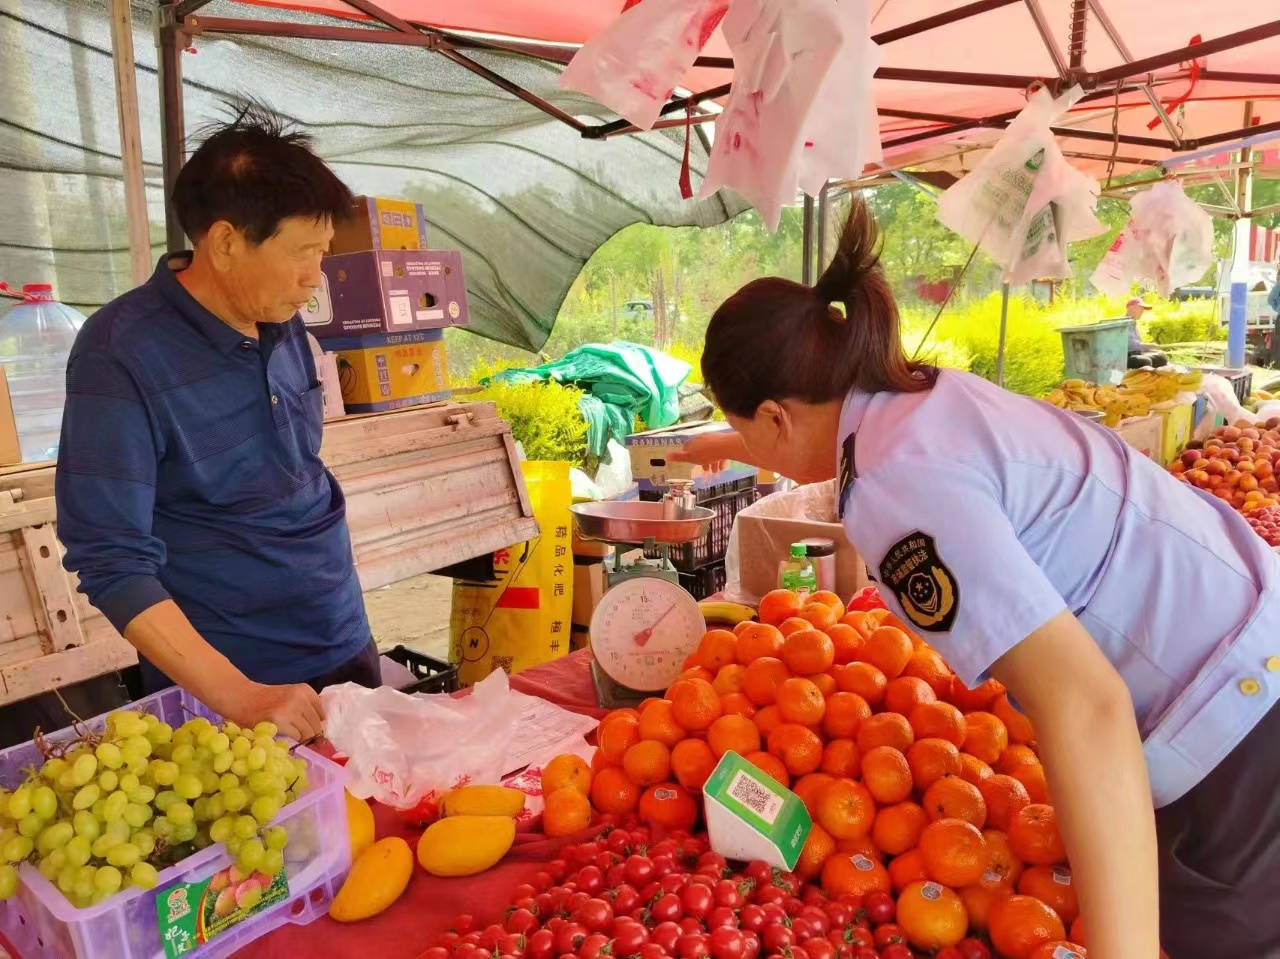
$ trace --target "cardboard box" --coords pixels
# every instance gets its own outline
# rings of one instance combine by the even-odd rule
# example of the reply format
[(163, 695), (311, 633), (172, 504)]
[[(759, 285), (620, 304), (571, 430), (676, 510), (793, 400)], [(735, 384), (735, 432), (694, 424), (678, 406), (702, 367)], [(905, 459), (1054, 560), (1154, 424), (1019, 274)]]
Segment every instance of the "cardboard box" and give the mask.
[(1161, 449), (1163, 438), (1164, 420), (1153, 413), (1142, 417), (1134, 417), (1124, 420), (1114, 429), (1121, 439), (1143, 455), (1157, 462), (1161, 462)]
[(836, 592), (846, 601), (870, 583), (864, 560), (851, 543), (836, 515), (835, 480), (770, 495), (743, 509), (735, 518), (726, 563), (729, 575), (725, 593), (728, 600), (754, 605), (768, 592), (778, 587), (779, 563), (788, 557), (791, 544), (812, 538), (828, 538), (836, 543)]
[(664, 489), (670, 479), (691, 479), (696, 490), (756, 475), (757, 469), (740, 463), (731, 463), (727, 469), (714, 474), (688, 463), (668, 462), (670, 453), (683, 448), (693, 437), (709, 433), (726, 432), (730, 429), (726, 423), (706, 421), (698, 423), (690, 423), (633, 434), (626, 438), (625, 444), (631, 456), (633, 478), (640, 490)]
[(466, 325), (468, 316), (465, 282), (460, 252), (429, 251), (376, 251), (329, 256), (322, 261), (324, 279), (313, 309), (309, 307), (301, 313), (309, 331), (320, 340), (377, 333), (397, 333), (422, 329), (436, 329)]
[(410, 201), (362, 196), (356, 198), (356, 206), (349, 220), (334, 224), (335, 233), (329, 251), (331, 255), (379, 250), (427, 250), (426, 225), (421, 205)]
[(800, 798), (734, 752), (730, 751), (723, 755), (704, 787), (703, 794), (709, 839), (712, 850), (728, 859), (740, 861), (763, 861), (776, 868), (793, 870), (812, 828), (812, 820)]
[(380, 412), (445, 400), (450, 397), (443, 331), (425, 330), (400, 334), (382, 334), (325, 341), (325, 348), (336, 356), (343, 405), (347, 413)]
[(1170, 401), (1153, 407), (1151, 413), (1161, 418), (1163, 427), (1160, 458), (1158, 462), (1167, 466), (1180, 456), (1191, 438), (1193, 410), (1192, 404)]
[(22, 458), (12, 401), (4, 368), (0, 365), (0, 466), (16, 465), (22, 462)]

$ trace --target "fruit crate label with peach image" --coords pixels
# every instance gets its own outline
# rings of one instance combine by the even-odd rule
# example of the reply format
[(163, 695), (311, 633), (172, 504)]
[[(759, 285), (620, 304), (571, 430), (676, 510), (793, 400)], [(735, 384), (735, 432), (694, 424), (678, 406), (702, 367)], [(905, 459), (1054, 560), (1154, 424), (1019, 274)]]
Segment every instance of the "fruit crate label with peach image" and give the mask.
[(811, 820), (802, 800), (734, 752), (726, 752), (708, 779), (703, 791), (708, 831), (713, 850), (727, 858), (747, 861), (762, 860), (778, 868), (793, 869), (811, 829)]
[(229, 866), (202, 881), (174, 886), (156, 896), (157, 917), (166, 959), (175, 959), (193, 952), (221, 933), (287, 899), (289, 895), (288, 879), (283, 871), (272, 878), (256, 872), (235, 883), (234, 866)]

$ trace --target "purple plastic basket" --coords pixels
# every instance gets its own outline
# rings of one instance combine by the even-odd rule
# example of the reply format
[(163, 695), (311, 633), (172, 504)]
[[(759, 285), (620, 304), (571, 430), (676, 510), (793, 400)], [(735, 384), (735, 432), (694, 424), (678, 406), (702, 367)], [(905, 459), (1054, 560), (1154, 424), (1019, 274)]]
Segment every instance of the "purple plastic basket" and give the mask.
[[(158, 886), (150, 891), (132, 887), (96, 905), (79, 910), (29, 862), (20, 867), (21, 888), (15, 898), (0, 902), (0, 935), (18, 959), (163, 959), (165, 950), (161, 942), (155, 902), (176, 885), (204, 880), (232, 863), (232, 858), (221, 845), (211, 846), (160, 872)], [(186, 955), (198, 959), (221, 959), (285, 923), (304, 925), (325, 914), (351, 864), (344, 795), (345, 769), (311, 750), (301, 746), (294, 751), (308, 763), (308, 790), (280, 812), (272, 823), (287, 827), (290, 839), (285, 854), (290, 893), (288, 898), (236, 925)], [(184, 690), (172, 688), (139, 700), (126, 708), (149, 712), (176, 728), (195, 715), (217, 722), (219, 718)], [(41, 765), (41, 755), (30, 742), (0, 752), (0, 786), (12, 788), (22, 781), (28, 768)], [(70, 727), (48, 737), (54, 744), (74, 737)], [(93, 730), (105, 729), (106, 713), (86, 723)]]

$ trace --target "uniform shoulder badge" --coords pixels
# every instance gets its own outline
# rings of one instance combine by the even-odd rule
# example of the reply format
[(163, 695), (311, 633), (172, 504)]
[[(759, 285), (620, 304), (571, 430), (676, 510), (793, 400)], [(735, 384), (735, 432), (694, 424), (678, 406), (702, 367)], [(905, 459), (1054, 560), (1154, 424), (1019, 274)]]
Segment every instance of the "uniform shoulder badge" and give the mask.
[(914, 531), (890, 547), (879, 567), (881, 583), (896, 595), (907, 617), (917, 628), (929, 632), (949, 632), (953, 627), (959, 604), (959, 591), (954, 577), (939, 555), (935, 541), (932, 537), (919, 531)]
[(838, 475), (837, 508), (838, 518), (842, 520), (844, 516), (846, 496), (856, 480), (855, 452), (856, 448), (856, 431), (850, 433), (841, 444), (841, 452)]

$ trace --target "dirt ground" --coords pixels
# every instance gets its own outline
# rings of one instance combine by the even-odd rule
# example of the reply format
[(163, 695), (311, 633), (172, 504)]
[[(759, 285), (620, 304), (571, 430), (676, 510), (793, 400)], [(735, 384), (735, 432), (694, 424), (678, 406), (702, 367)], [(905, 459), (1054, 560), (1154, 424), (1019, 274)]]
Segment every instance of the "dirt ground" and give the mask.
[(442, 660), (448, 660), (449, 621), (453, 580), (429, 574), (397, 583), (365, 594), (366, 607), (373, 634), (381, 651), (401, 644)]

